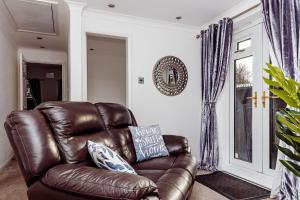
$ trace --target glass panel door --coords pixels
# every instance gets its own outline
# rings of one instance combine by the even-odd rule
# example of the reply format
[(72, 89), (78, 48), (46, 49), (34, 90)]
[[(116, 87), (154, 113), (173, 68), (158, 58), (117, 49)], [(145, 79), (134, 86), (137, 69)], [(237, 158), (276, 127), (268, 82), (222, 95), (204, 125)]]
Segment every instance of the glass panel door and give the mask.
[(230, 69), (231, 78), (230, 79), (230, 99), (231, 97), (230, 105), (232, 112), (230, 114), (231, 123), (230, 127), (230, 163), (234, 165), (262, 172), (262, 111), (258, 96), (262, 89), (262, 50), (261, 46), (262, 42), (262, 24), (258, 24), (254, 26), (234, 34), (233, 39), (233, 45)]
[(274, 56), (270, 51), (267, 35), (265, 31), (261, 20), (256, 22), (234, 30), (232, 47), (229, 70), (230, 76), (230, 97), (229, 101), (230, 105), (229, 163), (227, 171), (236, 175), (269, 187), (271, 187), (274, 170), (277, 160), (277, 151), (276, 144), (278, 144), (278, 140), (275, 135), (276, 129), (276, 112), (286, 106), (281, 100), (273, 96), (269, 91), (268, 86), (264, 83), (263, 78), (269, 76), (263, 70), (267, 62), (274, 61)]
[(242, 58), (235, 60), (234, 69), (235, 67), (235, 100), (234, 98), (235, 105), (234, 112), (235, 110), (234, 121), (234, 157), (241, 160), (252, 163), (252, 112), (253, 106), (257, 105), (257, 102), (252, 102), (257, 100), (257, 92), (252, 98), (253, 89), (252, 91), (253, 83), (253, 55), (248, 57)]

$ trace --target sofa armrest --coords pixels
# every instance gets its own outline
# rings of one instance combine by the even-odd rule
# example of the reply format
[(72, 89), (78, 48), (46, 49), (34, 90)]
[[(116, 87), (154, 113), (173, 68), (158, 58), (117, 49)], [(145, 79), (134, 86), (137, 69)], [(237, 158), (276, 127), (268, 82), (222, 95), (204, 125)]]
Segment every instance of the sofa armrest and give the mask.
[(63, 165), (59, 165), (51, 169), (46, 173), (42, 179), (42, 183), (52, 188), (71, 193), (85, 197), (99, 199), (139, 199), (145, 196), (158, 196), (156, 184), (148, 178), (136, 175), (125, 173), (120, 173), (98, 168), (91, 167), (73, 164), (65, 164)]
[(188, 146), (188, 141), (185, 137), (181, 136), (171, 135), (163, 135), (163, 138), (165, 143), (168, 150), (171, 155), (177, 155), (182, 153), (189, 154), (190, 154), (191, 151), (189, 145)]

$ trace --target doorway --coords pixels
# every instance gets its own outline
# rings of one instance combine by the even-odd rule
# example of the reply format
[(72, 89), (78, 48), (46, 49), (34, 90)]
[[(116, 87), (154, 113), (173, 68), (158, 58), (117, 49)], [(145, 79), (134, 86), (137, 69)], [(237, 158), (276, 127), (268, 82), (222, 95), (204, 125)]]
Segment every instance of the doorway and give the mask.
[(126, 76), (127, 58), (127, 54), (126, 39), (116, 38), (101, 36), (92, 36), (88, 35), (87, 38), (87, 100), (94, 103), (99, 102), (109, 102), (121, 104), (125, 106), (127, 105), (126, 99), (127, 95), (127, 80)]
[(275, 137), (276, 125), (275, 113), (280, 109), (286, 106), (281, 100), (275, 97), (268, 91), (268, 87), (262, 79), (268, 75), (263, 71), (265, 64), (271, 62), (273, 58), (269, 48), (268, 39), (261, 20), (258, 20), (257, 22), (242, 28), (235, 31), (233, 36), (232, 51), (230, 65), (230, 153), (229, 160), (231, 168), (231, 172), (246, 179), (251, 180), (269, 188), (271, 187), (272, 179), (274, 175), (277, 153), (276, 145), (278, 142)]
[(29, 110), (33, 109), (40, 104), (44, 102), (53, 101), (62, 101), (62, 65), (54, 64), (33, 63), (27, 62), (26, 65), (26, 109)]

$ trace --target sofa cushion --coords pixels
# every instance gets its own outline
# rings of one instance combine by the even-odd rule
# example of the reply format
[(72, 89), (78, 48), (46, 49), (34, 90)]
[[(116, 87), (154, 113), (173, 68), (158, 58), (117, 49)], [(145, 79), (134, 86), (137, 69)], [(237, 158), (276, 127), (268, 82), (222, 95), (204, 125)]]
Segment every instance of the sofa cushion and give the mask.
[(184, 169), (190, 173), (191, 177), (194, 177), (196, 173), (197, 169), (197, 163), (195, 157), (189, 154), (181, 154), (177, 156), (163, 157), (157, 158), (134, 164), (133, 167), (136, 170), (166, 170), (174, 168)]
[(109, 133), (113, 141), (116, 149), (122, 158), (124, 158), (130, 165), (136, 161), (136, 156), (134, 148), (131, 134), (127, 126), (135, 126), (136, 122), (132, 113), (125, 107), (121, 105), (112, 103), (98, 103), (94, 105), (96, 106), (106, 126), (108, 134)]
[(132, 174), (136, 174), (135, 170), (122, 158), (115, 152), (106, 146), (104, 145), (95, 143), (91, 141), (87, 141), (88, 149), (92, 159), (97, 166), (104, 169), (120, 172), (123, 172)]
[(112, 128), (125, 127), (132, 125), (133, 125), (133, 120), (129, 111), (127, 108), (119, 104), (109, 103), (97, 103), (95, 105), (104, 121), (104, 122), (108, 129)]
[(148, 160), (154, 158), (166, 156), (169, 156), (169, 153), (165, 145), (161, 132), (160, 127), (157, 125), (150, 125), (152, 126), (143, 127), (129, 126), (130, 131), (132, 135), (133, 142), (135, 149), (137, 160), (137, 162)]
[(81, 165), (77, 164), (67, 164), (63, 165), (59, 165), (51, 169), (46, 173), (42, 179), (42, 183), (52, 188), (63, 191), (71, 193), (80, 195), (85, 197), (89, 197), (93, 199), (140, 199), (145, 196), (150, 195), (157, 195), (157, 187), (155, 183), (148, 178), (132, 174), (115, 172)]
[(55, 133), (60, 136), (74, 136), (91, 132), (99, 131), (105, 129), (105, 125), (96, 108), (93, 104), (86, 102), (51, 102), (42, 104), (37, 108), (40, 110), (46, 115)]
[(122, 128), (115, 128), (107, 130), (108, 133), (112, 139), (113, 143), (114, 141), (115, 149), (113, 150), (116, 150), (122, 158), (124, 158), (129, 164), (133, 164), (136, 160), (136, 156), (132, 138), (131, 134), (128, 128), (126, 127)]
[(99, 114), (97, 108), (93, 104), (85, 102), (50, 102), (39, 105), (37, 109), (41, 110), (44, 114), (48, 120), (52, 128), (59, 147), (61, 151), (62, 155), (64, 159), (67, 163), (78, 163), (83, 161), (90, 158), (89, 157), (86, 145), (87, 140), (91, 140), (95, 142), (103, 142), (111, 144), (107, 146), (113, 147), (114, 143), (111, 139), (109, 134), (105, 131), (105, 127), (104, 123)]
[(138, 175), (146, 177), (153, 181), (155, 184), (158, 180), (167, 170), (153, 170), (149, 169), (147, 170), (136, 170), (136, 171)]

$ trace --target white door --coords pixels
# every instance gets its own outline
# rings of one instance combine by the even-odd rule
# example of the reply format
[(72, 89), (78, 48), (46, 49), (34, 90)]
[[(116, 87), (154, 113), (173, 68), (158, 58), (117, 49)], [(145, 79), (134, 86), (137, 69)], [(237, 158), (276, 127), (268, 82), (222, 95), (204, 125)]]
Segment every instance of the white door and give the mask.
[[(280, 100), (273, 97), (268, 91), (268, 87), (263, 81), (262, 77), (266, 75), (263, 70), (264, 66), (270, 61), (270, 53), (268, 45), (268, 39), (261, 21), (233, 33), (233, 41), (230, 65), (230, 154), (229, 159), (230, 165), (238, 167), (241, 171), (245, 170), (253, 172), (252, 174), (259, 180), (267, 176), (271, 176), (274, 172), (276, 160), (277, 152), (275, 145), (276, 141), (275, 132), (275, 114), (278, 109), (285, 106)], [(242, 176), (243, 172), (238, 175)]]
[(233, 37), (233, 43), (230, 69), (231, 81), (230, 99), (231, 109), (231, 122), (230, 153), (231, 154), (230, 161), (231, 163), (260, 172), (262, 172), (262, 145), (261, 141), (262, 131), (262, 107), (259, 102), (259, 95), (262, 89), (262, 68), (263, 64), (262, 59), (263, 54), (262, 47), (262, 27), (261, 23), (243, 30), (235, 33)]

